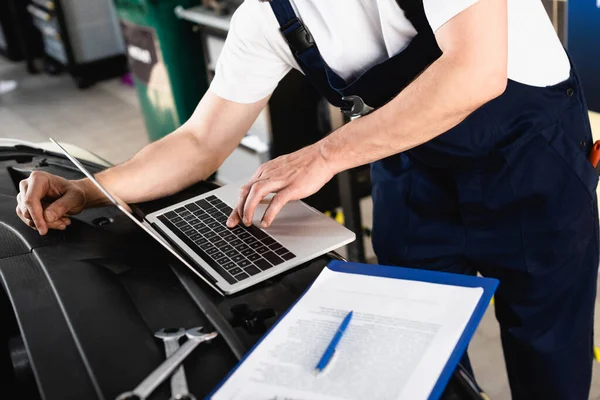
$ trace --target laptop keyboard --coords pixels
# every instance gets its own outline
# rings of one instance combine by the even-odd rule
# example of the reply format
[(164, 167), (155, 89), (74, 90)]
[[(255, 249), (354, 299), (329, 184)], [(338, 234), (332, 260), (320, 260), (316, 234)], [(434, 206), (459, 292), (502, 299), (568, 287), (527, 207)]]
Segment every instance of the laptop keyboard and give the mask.
[(296, 256), (266, 233), (253, 225), (249, 227), (239, 225), (232, 229), (226, 227), (226, 222), (233, 209), (213, 195), (161, 215), (157, 218), (165, 225), (187, 245), (196, 252), (216, 271), (230, 284), (234, 284), (289, 260)]

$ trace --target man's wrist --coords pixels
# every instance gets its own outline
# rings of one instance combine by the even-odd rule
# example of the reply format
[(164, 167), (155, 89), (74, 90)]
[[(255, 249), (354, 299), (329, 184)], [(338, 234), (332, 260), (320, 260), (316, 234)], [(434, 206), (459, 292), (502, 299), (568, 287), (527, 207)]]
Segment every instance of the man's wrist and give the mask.
[(109, 201), (106, 197), (95, 185), (89, 178), (79, 179), (73, 182), (82, 190), (84, 197), (85, 208), (98, 207), (104, 206), (109, 204)]
[(331, 171), (335, 175), (349, 168), (344, 166), (342, 162), (343, 157), (340, 157), (341, 149), (339, 145), (331, 134), (318, 142), (317, 141), (318, 150), (321, 156), (328, 166)]

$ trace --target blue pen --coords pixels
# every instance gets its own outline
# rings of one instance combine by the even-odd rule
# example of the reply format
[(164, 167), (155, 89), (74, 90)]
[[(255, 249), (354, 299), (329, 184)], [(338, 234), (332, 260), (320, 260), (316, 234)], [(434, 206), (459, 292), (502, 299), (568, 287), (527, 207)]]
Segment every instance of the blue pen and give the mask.
[(337, 346), (339, 343), (348, 326), (353, 315), (353, 311), (350, 311), (343, 320), (334, 336), (317, 365), (315, 371), (320, 372), (327, 366), (334, 354)]

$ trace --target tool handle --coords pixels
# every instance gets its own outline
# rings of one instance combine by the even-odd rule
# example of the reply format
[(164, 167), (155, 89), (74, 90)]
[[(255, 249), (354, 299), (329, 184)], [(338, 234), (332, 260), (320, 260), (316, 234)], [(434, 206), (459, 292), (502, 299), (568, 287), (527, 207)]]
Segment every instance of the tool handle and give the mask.
[(154, 390), (168, 378), (193, 351), (200, 343), (214, 339), (218, 334), (214, 332), (203, 335), (204, 336), (197, 338), (189, 339), (170, 357), (166, 360), (135, 388), (133, 393), (142, 399), (146, 399)]
[(594, 143), (590, 152), (588, 158), (593, 167), (596, 168), (598, 165), (600, 161), (600, 140)]

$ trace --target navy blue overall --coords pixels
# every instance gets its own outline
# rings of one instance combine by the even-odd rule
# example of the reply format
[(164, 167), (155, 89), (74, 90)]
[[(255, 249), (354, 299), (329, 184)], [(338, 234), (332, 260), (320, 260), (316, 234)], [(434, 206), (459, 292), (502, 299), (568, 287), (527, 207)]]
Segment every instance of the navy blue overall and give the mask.
[[(570, 78), (555, 86), (539, 88), (509, 80), (505, 93), (477, 110), (459, 125), (438, 137), (409, 151), (372, 163), (372, 176), (374, 209), (373, 244), (380, 263), (467, 274), (479, 273), (501, 280), (495, 303), (513, 399), (588, 399), (593, 358), (593, 318), (599, 256), (598, 217), (596, 193), (597, 174), (586, 158), (593, 144), (587, 109), (578, 77), (573, 69)], [(307, 29), (296, 16), (288, 0), (272, 0), (271, 5), (286, 39), (305, 75), (330, 102), (352, 115), (369, 109), (347, 99), (357, 96), (374, 109), (383, 106), (442, 54), (425, 16), (421, 0), (397, 0), (418, 33), (406, 49), (388, 60), (375, 66), (352, 82), (345, 82), (327, 66)]]

